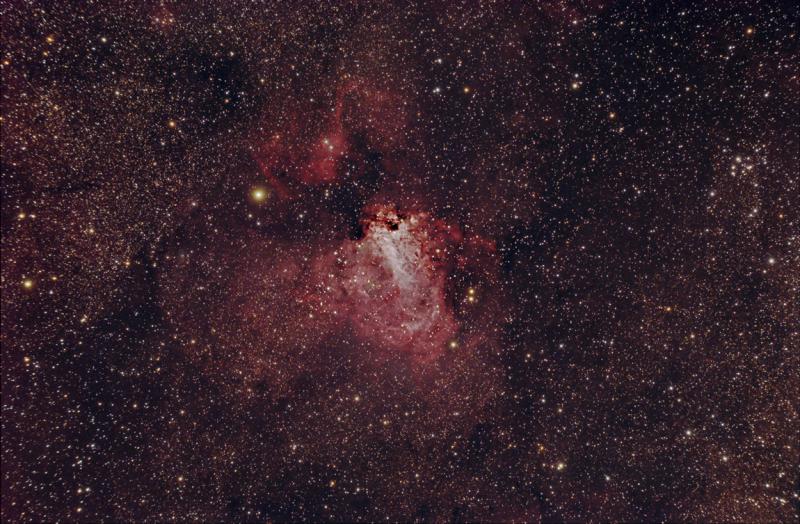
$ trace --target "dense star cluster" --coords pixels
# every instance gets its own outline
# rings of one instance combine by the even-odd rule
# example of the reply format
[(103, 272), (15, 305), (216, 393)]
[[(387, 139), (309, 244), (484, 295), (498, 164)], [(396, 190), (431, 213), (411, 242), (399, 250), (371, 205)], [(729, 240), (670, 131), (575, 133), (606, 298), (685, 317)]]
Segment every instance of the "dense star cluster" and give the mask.
[(800, 8), (792, 1), (293, 2), (0, 2), (2, 103), (2, 521), (686, 521), (797, 522), (800, 502)]

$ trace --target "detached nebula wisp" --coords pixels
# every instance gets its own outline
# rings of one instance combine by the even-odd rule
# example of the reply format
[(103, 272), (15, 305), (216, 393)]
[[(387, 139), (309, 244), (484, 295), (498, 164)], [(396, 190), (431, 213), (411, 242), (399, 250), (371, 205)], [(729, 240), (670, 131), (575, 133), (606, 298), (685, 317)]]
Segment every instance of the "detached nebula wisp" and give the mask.
[(2, 311), (2, 521), (21, 522), (797, 522), (800, 509), (800, 134), (800, 10), (795, 2), (569, 1), (396, 3), (232, 1), (60, 3), (0, 0)]

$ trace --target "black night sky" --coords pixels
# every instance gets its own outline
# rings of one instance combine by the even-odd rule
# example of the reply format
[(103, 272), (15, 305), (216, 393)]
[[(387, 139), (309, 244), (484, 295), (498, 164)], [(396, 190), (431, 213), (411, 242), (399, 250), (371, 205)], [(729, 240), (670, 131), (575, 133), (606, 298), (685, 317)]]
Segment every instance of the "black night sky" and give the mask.
[(797, 3), (780, 1), (303, 2), (44, 2), (0, 0), (2, 100), (2, 521), (471, 522), (797, 522), (800, 503), (800, 58)]

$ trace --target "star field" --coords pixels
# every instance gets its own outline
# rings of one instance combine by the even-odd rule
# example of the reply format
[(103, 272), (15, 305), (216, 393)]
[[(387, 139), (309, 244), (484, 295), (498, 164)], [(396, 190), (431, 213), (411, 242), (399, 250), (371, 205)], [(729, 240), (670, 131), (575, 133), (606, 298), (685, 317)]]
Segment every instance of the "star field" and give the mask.
[(792, 2), (399, 2), (95, 2), (59, 4), (0, 0), (2, 294), (2, 521), (133, 521), (794, 522), (800, 510), (800, 92), (799, 7)]

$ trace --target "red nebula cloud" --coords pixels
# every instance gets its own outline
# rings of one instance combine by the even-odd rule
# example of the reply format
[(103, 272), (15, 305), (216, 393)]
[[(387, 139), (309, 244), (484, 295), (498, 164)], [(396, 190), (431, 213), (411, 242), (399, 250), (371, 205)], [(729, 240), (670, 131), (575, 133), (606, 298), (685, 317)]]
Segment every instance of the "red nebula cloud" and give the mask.
[(441, 355), (458, 331), (456, 320), (445, 299), (446, 262), (449, 242), (455, 237), (453, 229), (421, 212), (404, 215), (387, 206), (374, 206), (368, 210), (362, 222), (364, 237), (358, 240), (349, 240), (319, 264), (323, 284), (333, 308), (347, 310), (358, 335), (377, 345), (408, 353), (420, 361), (428, 361)]
[[(191, 360), (225, 391), (244, 402), (290, 397), (308, 373), (326, 374), (344, 354), (352, 373), (364, 366), (373, 370), (378, 381), (387, 368), (404, 377), (407, 386), (426, 396), (430, 389), (473, 388), (478, 373), (489, 384), (497, 379), (485, 370), (499, 350), (497, 326), (501, 325), (505, 301), (503, 294), (490, 291), (496, 287), (497, 261), (491, 245), (411, 205), (398, 208), (391, 204), (368, 205), (362, 213), (360, 238), (305, 242), (267, 238), (255, 231), (235, 237), (215, 236), (215, 248), (189, 256), (179, 243), (168, 248), (162, 276), (160, 298), (166, 316)], [(202, 304), (213, 313), (206, 319), (198, 317), (196, 311), (185, 304)], [(442, 397), (442, 413), (458, 411)], [(202, 220), (193, 235), (204, 234), (206, 225)], [(452, 379), (462, 373), (463, 383)]]
[(291, 179), (309, 185), (315, 185), (335, 182), (340, 161), (353, 150), (355, 136), (359, 136), (367, 146), (383, 151), (391, 151), (402, 143), (407, 118), (404, 100), (399, 95), (372, 85), (361, 79), (349, 77), (338, 84), (331, 109), (324, 108), (314, 111), (291, 109), (279, 115), (267, 115), (270, 119), (280, 123), (280, 131), (275, 132), (265, 141), (258, 144), (254, 157), (261, 171), (280, 196), (287, 197), (290, 193), (281, 177), (284, 173)]

